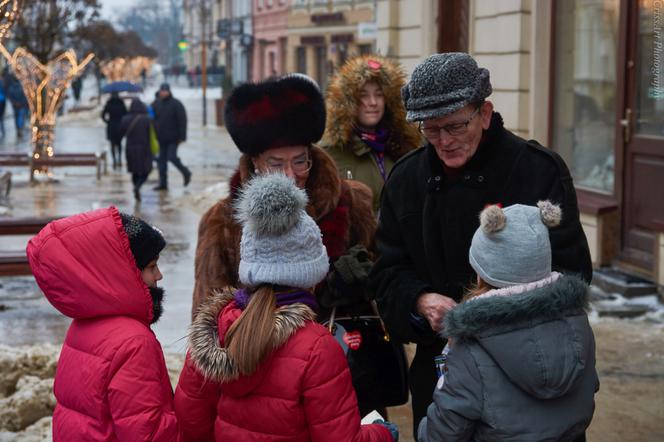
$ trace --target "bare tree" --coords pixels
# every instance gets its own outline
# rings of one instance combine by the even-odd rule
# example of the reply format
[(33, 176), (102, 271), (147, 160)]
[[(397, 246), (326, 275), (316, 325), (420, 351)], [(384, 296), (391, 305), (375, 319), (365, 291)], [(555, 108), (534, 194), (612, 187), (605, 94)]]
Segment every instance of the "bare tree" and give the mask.
[(13, 28), (14, 40), (18, 46), (24, 47), (42, 63), (46, 64), (50, 59), (67, 49), (77, 29), (97, 19), (100, 7), (99, 0), (24, 0), (22, 11)]

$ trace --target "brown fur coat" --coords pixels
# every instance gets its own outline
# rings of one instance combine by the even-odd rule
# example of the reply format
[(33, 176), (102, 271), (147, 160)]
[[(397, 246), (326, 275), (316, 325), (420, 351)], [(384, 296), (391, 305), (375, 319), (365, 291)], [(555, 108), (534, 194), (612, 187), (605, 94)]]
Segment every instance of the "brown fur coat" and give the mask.
[[(239, 167), (231, 182), (230, 195), (213, 206), (204, 214), (199, 224), (198, 241), (195, 259), (195, 283), (193, 297), (192, 314), (196, 312), (201, 303), (216, 291), (239, 286), (238, 274), (241, 225), (236, 222), (233, 216), (233, 205), (237, 191), (254, 173), (253, 163), (247, 155), (241, 157)], [(347, 249), (356, 244), (361, 244), (369, 249), (373, 249), (373, 238), (376, 227), (376, 220), (371, 207), (372, 195), (371, 190), (361, 183), (349, 180), (341, 180), (333, 160), (328, 154), (318, 147), (311, 147), (311, 153), (313, 164), (306, 186), (309, 201), (307, 212), (319, 224), (332, 212), (336, 209), (342, 199), (348, 203), (349, 207), (343, 240)]]

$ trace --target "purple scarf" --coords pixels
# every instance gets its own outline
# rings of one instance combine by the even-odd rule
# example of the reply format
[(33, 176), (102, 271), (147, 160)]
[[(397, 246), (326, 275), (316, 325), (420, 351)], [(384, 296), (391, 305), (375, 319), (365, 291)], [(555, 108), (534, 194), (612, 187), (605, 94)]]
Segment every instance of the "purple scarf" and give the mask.
[(357, 133), (360, 139), (375, 152), (380, 153), (384, 153), (387, 143), (389, 136), (389, 130), (382, 128), (377, 128), (375, 132), (373, 133), (363, 131), (360, 129), (357, 130)]
[(357, 133), (359, 137), (366, 145), (372, 149), (372, 153), (377, 165), (383, 181), (386, 181), (387, 175), (384, 160), (384, 154), (389, 136), (389, 132), (387, 129), (379, 128), (373, 133), (366, 132), (358, 129)]
[[(276, 305), (279, 307), (296, 303), (302, 303), (306, 305), (316, 312), (318, 309), (318, 305), (314, 295), (310, 291), (294, 289), (286, 292), (275, 293), (276, 301)], [(235, 293), (234, 298), (239, 308), (243, 311), (247, 306), (252, 295), (244, 289), (240, 289)]]

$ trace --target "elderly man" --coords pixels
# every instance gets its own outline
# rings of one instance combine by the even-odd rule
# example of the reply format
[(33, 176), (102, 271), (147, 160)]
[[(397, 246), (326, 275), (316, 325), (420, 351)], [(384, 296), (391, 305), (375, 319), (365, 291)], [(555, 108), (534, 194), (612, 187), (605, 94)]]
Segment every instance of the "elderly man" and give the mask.
[(467, 259), (472, 236), (479, 224), (478, 214), (488, 204), (512, 205), (517, 203), (534, 205), (540, 200), (550, 200), (560, 205), (564, 216), (561, 225), (550, 232), (554, 270), (580, 274), (587, 282), (593, 277), (588, 245), (580, 223), (574, 186), (566, 165), (557, 154), (532, 140), (526, 141), (505, 129), (500, 114), (494, 112), (492, 102), (485, 100), (492, 92), (488, 70), (479, 67), (472, 57), (464, 53), (445, 53), (431, 56), (415, 68), (410, 81), (402, 91), (409, 121), (420, 121), (422, 133), (428, 142), (426, 146), (407, 155), (394, 167), (383, 191), (377, 242), (380, 257), (372, 271), (372, 279), (383, 318), (395, 339), (417, 343), (417, 351), (410, 369), (413, 413), (415, 430), (431, 401), (436, 379), (434, 357), (440, 354), (445, 342), (439, 335), (444, 315), (460, 301), (464, 290), (477, 279)]

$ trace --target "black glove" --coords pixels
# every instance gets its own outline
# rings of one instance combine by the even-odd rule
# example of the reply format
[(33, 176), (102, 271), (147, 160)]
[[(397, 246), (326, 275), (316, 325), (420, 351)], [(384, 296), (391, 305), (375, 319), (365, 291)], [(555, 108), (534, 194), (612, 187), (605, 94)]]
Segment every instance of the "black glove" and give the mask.
[(341, 256), (331, 265), (331, 269), (326, 278), (325, 283), (319, 292), (319, 301), (322, 306), (328, 308), (352, 305), (369, 299), (370, 297), (367, 287), (368, 276), (374, 263), (369, 258), (369, 253), (362, 245), (356, 245), (349, 249), (347, 253)]

